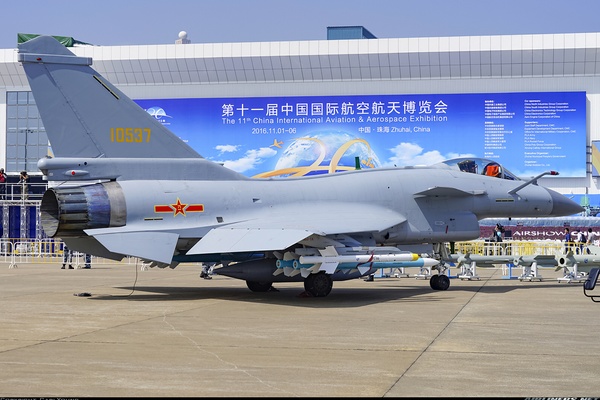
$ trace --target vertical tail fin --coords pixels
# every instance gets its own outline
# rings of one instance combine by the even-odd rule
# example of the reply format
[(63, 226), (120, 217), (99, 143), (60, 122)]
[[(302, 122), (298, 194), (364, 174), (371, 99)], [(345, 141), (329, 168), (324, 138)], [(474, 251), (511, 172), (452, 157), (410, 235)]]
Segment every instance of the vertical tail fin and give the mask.
[(51, 145), (55, 157), (157, 158), (202, 158), (199, 154), (161, 124), (125, 95), (91, 68), (92, 60), (87, 57), (78, 57), (50, 36), (41, 36), (19, 45), (18, 60), (22, 63)]

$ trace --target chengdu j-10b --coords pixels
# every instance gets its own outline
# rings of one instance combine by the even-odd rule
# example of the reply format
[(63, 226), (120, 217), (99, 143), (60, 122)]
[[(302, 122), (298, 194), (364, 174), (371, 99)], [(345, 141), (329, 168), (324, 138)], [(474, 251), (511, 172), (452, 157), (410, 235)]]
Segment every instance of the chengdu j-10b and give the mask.
[[(537, 180), (547, 172), (529, 180), (521, 180), (497, 163), (479, 159), (457, 159), (426, 167), (380, 168), (283, 179), (249, 178), (201, 156), (90, 67), (91, 58), (76, 56), (50, 36), (41, 36), (19, 45), (19, 60), (23, 65), (55, 157), (40, 159), (38, 166), (48, 181), (61, 182), (45, 191), (41, 206), (41, 223), (46, 234), (63, 240), (71, 249), (118, 261), (126, 256), (138, 257), (154, 266), (175, 268), (179, 263), (199, 262), (216, 264), (215, 273), (245, 280), (252, 291), (267, 291), (273, 282), (303, 281), (306, 291), (315, 296), (328, 296), (334, 280), (346, 280), (373, 273), (375, 268), (402, 266), (438, 266), (435, 251), (443, 243), (475, 239), (480, 236), (479, 219), (493, 217), (538, 217), (571, 215), (581, 211), (581, 207), (561, 194), (538, 185)], [(449, 278), (440, 272), (430, 281), (433, 289), (448, 289)], [(431, 258), (409, 251), (424, 242), (432, 249)]]

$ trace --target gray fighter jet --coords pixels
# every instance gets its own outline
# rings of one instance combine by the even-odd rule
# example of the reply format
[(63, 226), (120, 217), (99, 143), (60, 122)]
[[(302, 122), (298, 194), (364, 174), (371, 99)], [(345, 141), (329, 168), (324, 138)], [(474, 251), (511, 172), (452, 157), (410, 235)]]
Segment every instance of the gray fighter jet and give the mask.
[[(54, 157), (39, 160), (38, 167), (49, 181), (58, 183), (44, 194), (41, 206), (41, 222), (46, 235), (60, 238), (73, 250), (117, 260), (130, 256), (138, 257), (154, 266), (175, 268), (181, 262), (215, 263), (215, 273), (245, 280), (252, 291), (269, 291), (273, 282), (303, 281), (307, 293), (317, 297), (329, 295), (334, 280), (351, 279), (370, 274), (377, 268), (404, 266), (435, 265), (440, 258), (437, 254), (449, 242), (475, 239), (480, 236), (479, 219), (493, 217), (538, 217), (571, 215), (583, 210), (580, 206), (561, 194), (538, 185), (536, 180), (549, 172), (528, 180), (521, 180), (497, 163), (479, 159), (460, 159), (425, 167), (381, 168), (285, 179), (252, 179), (205, 159), (152, 117), (93, 69), (91, 58), (76, 56), (50, 36), (40, 36), (19, 46), (18, 60), (22, 63), (50, 141)], [(433, 289), (444, 290), (451, 284), (440, 262), (430, 284)], [(424, 243), (431, 252), (422, 252)]]

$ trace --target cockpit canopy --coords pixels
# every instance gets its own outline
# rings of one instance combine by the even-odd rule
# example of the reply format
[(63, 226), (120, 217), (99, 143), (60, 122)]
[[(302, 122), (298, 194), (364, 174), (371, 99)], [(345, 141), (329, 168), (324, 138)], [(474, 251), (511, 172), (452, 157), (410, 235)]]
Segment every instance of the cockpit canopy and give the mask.
[(476, 174), (486, 175), (488, 176), (511, 180), (520, 180), (518, 177), (505, 168), (499, 163), (492, 160), (480, 158), (456, 158), (441, 162), (450, 167), (465, 172)]

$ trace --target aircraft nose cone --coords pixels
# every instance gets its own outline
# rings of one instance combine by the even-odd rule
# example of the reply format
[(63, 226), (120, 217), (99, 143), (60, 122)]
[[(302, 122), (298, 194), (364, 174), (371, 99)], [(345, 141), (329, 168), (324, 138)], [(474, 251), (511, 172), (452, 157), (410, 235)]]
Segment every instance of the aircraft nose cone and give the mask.
[(552, 200), (553, 206), (551, 214), (553, 216), (567, 216), (576, 214), (581, 212), (584, 210), (583, 207), (578, 204), (565, 196), (557, 192), (547, 188)]

